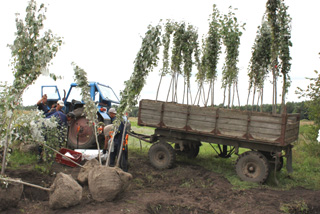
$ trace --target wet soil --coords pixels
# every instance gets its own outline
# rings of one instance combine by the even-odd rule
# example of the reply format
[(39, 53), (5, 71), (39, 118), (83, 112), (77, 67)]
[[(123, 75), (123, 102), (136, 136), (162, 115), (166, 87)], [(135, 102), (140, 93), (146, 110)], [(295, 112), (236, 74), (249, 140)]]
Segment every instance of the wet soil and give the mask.
[[(207, 170), (199, 166), (187, 164), (183, 162), (177, 162), (174, 168), (160, 171), (153, 168), (150, 164), (146, 156), (138, 154), (131, 153), (129, 158), (130, 166), (129, 171), (133, 176), (133, 180), (128, 190), (126, 191), (113, 202), (106, 202), (98, 203), (93, 200), (86, 185), (83, 188), (82, 200), (80, 204), (67, 209), (50, 210), (48, 201), (49, 197), (48, 192), (27, 186), (24, 187), (24, 192), (21, 200), (16, 208), (11, 208), (1, 213), (93, 213), (111, 213), (115, 214), (120, 213), (138, 213), (165, 214), (169, 213), (194, 214), (227, 213), (241, 214), (248, 213), (262, 214), (273, 213), (271, 214), (283, 213), (280, 209), (285, 203), (289, 213), (320, 213), (320, 191), (309, 190), (302, 188), (298, 188), (286, 191), (273, 190), (262, 185), (258, 188), (246, 190), (234, 190), (228, 180), (219, 174)], [(33, 170), (32, 166), (17, 170), (6, 172), (12, 177), (19, 177), (24, 181), (43, 186), (50, 187), (57, 173), (62, 172), (70, 174), (76, 179), (80, 167), (72, 168), (55, 162), (49, 175), (42, 174)], [(305, 204), (308, 208), (308, 211), (304, 210)], [(303, 200), (304, 204), (299, 203)]]

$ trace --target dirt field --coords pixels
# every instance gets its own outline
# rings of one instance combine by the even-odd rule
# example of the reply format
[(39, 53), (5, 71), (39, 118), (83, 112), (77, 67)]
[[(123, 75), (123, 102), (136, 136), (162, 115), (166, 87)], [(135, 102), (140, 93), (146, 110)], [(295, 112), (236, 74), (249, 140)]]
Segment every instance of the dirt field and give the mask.
[[(133, 175), (133, 180), (131, 185), (128, 190), (113, 202), (98, 203), (93, 201), (86, 186), (84, 188), (82, 202), (78, 205), (69, 209), (51, 210), (48, 205), (48, 192), (25, 186), (24, 192), (22, 198), (17, 208), (12, 208), (1, 213), (93, 213), (111, 213), (115, 214), (120, 213), (189, 213), (198, 214), (221, 213), (227, 213), (242, 214), (246, 213), (265, 214), (269, 213), (271, 214), (282, 213), (280, 209), (285, 204), (290, 208), (289, 213), (320, 213), (320, 191), (314, 191), (301, 188), (295, 189), (288, 191), (278, 191), (267, 189), (263, 186), (257, 189), (243, 190), (233, 190), (231, 184), (222, 176), (198, 166), (188, 165), (181, 162), (177, 162), (174, 168), (161, 171), (156, 170), (151, 166), (146, 157), (131, 153), (129, 158), (130, 164), (129, 172)], [(49, 187), (53, 181), (56, 173), (61, 171), (76, 177), (80, 168), (72, 168), (55, 163), (52, 168), (52, 172), (50, 176), (45, 176), (26, 168), (20, 170), (16, 170), (11, 172), (8, 169), (8, 174), (13, 177), (19, 177), (26, 181), (36, 184)], [(303, 212), (301, 203), (303, 201), (308, 207), (308, 212)]]

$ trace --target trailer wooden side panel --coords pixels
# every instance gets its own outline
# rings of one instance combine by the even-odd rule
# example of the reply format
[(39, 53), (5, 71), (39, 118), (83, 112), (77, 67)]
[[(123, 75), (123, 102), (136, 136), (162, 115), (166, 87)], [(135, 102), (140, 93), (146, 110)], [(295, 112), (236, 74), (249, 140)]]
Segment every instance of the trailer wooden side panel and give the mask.
[(267, 143), (277, 144), (283, 146), (290, 144), (298, 138), (299, 128), (299, 115), (295, 114), (289, 114), (275, 115), (267, 113), (253, 112), (228, 109), (223, 109), (211, 107), (203, 107), (159, 101), (149, 100), (141, 100), (140, 102), (138, 120), (138, 125), (170, 129), (202, 134), (233, 138), (250, 141), (257, 141)]

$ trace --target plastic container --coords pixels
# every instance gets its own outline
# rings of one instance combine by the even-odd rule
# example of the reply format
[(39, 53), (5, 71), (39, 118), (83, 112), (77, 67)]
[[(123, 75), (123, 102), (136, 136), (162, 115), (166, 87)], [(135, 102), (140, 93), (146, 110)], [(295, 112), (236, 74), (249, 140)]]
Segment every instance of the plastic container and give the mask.
[[(75, 162), (78, 163), (80, 163), (82, 158), (82, 153), (77, 152), (69, 149), (63, 148), (62, 147), (59, 151), (60, 153), (65, 155)], [(77, 165), (69, 160), (65, 157), (57, 153), (55, 159), (56, 162), (59, 163), (72, 167), (76, 167)]]

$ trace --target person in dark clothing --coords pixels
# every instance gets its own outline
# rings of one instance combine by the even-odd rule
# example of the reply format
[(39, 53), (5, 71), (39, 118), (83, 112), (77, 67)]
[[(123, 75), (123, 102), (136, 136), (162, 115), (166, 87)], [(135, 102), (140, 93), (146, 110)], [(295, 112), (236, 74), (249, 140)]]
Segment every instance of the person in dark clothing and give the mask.
[[(110, 154), (110, 166), (114, 166), (116, 157), (118, 156), (121, 148), (121, 143), (124, 130), (124, 124), (122, 121), (117, 131), (114, 136), (114, 141), (113, 150)], [(122, 153), (120, 163), (120, 167), (122, 170), (127, 172), (128, 170), (127, 158), (126, 152), (126, 147), (123, 147), (125, 150), (122, 151)], [(110, 108), (108, 113), (110, 117), (112, 122), (116, 119), (116, 111), (114, 108)], [(106, 152), (104, 148), (104, 153)], [(104, 147), (107, 148), (107, 146)]]
[(38, 110), (45, 112), (44, 113), (45, 115), (45, 113), (49, 112), (50, 108), (47, 104), (47, 96), (45, 93), (42, 97), (37, 103)]
[[(45, 114), (46, 118), (48, 118), (55, 117), (58, 123), (59, 137), (59, 147), (61, 147), (63, 142), (64, 142), (66, 135), (65, 137), (64, 127), (67, 127), (67, 121), (73, 118), (69, 117), (71, 116), (68, 117), (61, 111), (64, 106), (64, 102), (60, 100), (60, 101), (57, 102), (57, 104), (56, 108), (46, 113)], [(39, 156), (39, 162), (42, 162), (43, 150), (43, 148), (41, 144), (38, 148)], [(45, 140), (47, 140), (47, 136), (45, 136)]]
[(65, 115), (62, 111), (63, 106), (64, 108), (64, 102), (60, 100), (60, 101), (57, 102), (57, 104), (56, 108), (45, 114), (46, 118), (56, 117), (58, 122), (60, 126), (65, 125), (66, 127), (67, 123), (67, 118), (66, 113)]

